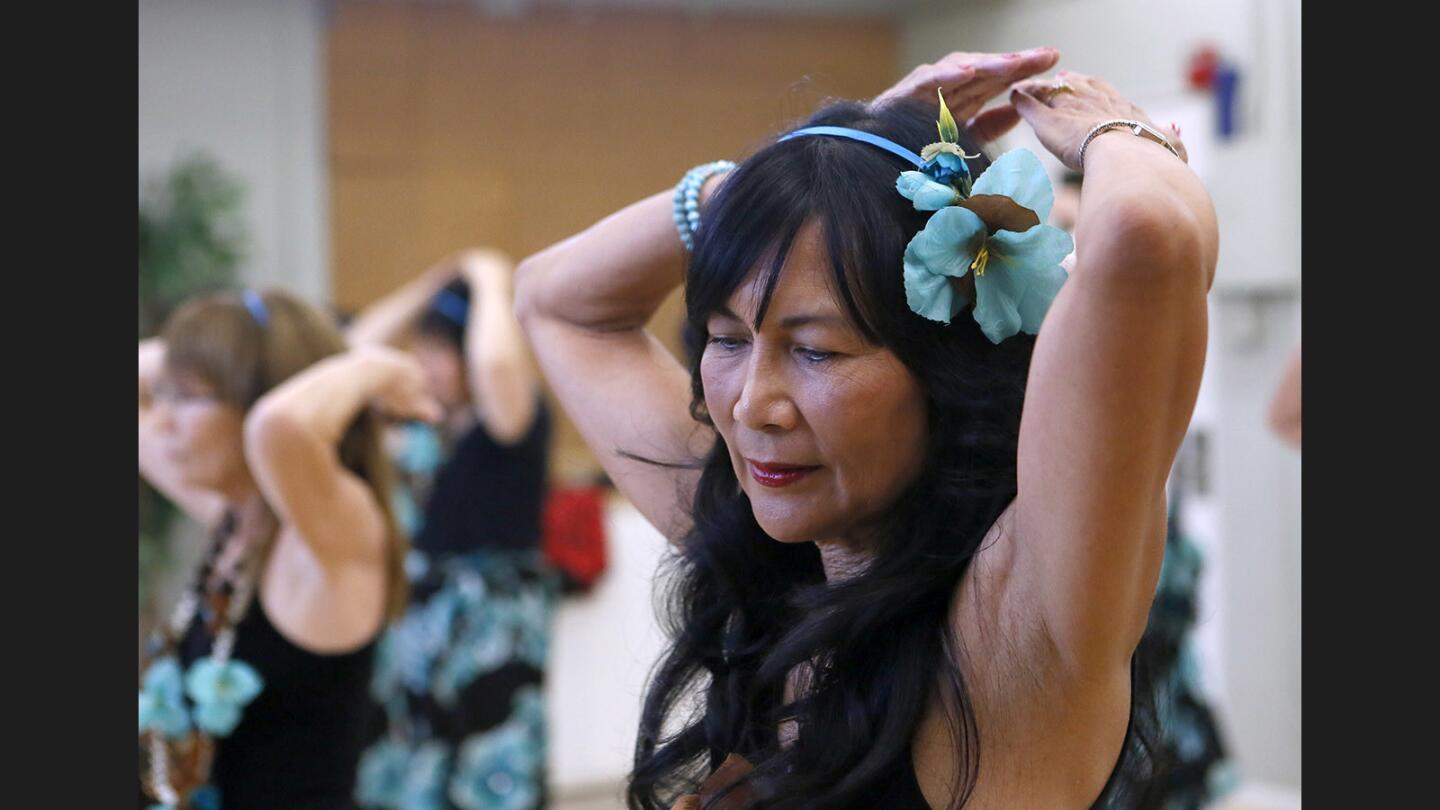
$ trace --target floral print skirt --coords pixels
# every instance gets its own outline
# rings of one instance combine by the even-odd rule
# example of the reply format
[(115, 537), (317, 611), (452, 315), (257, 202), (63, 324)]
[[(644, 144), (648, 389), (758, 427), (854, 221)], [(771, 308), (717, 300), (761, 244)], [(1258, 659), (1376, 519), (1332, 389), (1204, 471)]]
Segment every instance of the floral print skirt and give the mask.
[(559, 580), (537, 552), (478, 551), (436, 560), (414, 551), (407, 565), (411, 581), (411, 602), (404, 616), (388, 629), (377, 649), (372, 685), (381, 731), (360, 760), (355, 799), (364, 807), (403, 810), (531, 810), (545, 806), (545, 717), (542, 687), (552, 619), (560, 591)]

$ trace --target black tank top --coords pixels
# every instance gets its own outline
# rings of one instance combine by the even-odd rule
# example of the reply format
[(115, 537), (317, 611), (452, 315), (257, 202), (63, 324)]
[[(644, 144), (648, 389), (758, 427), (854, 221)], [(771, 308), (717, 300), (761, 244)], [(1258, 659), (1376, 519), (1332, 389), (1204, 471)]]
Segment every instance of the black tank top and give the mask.
[[(889, 783), (877, 800), (876, 806), (898, 810), (931, 810), (926, 801), (917, 780), (911, 758), (906, 756), (894, 779)], [(1116, 763), (1096, 801), (1090, 806), (1089, 810), (1107, 810), (1112, 807), (1118, 778), (1126, 762), (1131, 749), (1136, 707), (1135, 694), (1137, 683), (1136, 658), (1132, 655), (1131, 666), (1131, 710), (1121, 751)]]
[[(293, 644), (274, 628), (256, 596), (236, 628), (234, 657), (252, 665), (264, 680), (263, 690), (245, 709), (240, 722), (228, 737), (218, 738), (211, 782), (219, 789), (223, 810), (350, 810), (357, 807), (352, 797), (356, 766), (372, 720), (365, 710), (376, 640), (355, 651), (333, 655), (312, 653)], [(182, 667), (209, 653), (212, 641), (197, 618), (180, 643)]]
[(434, 555), (465, 554), (482, 548), (515, 551), (531, 550), (540, 547), (550, 431), (550, 415), (542, 400), (531, 427), (523, 439), (512, 446), (498, 445), (481, 425), (475, 425), (459, 438), (451, 456), (438, 469), (425, 510), (424, 524), (412, 543), (416, 549)]

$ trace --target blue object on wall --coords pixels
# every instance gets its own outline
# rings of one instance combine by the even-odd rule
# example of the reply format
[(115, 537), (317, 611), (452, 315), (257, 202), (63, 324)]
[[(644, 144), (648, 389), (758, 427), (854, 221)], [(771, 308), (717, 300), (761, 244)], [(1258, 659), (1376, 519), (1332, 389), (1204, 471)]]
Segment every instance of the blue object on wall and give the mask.
[(1213, 85), (1217, 107), (1217, 122), (1218, 134), (1221, 139), (1228, 139), (1235, 134), (1236, 126), (1235, 116), (1238, 93), (1239, 74), (1237, 69), (1229, 63), (1222, 63), (1215, 73)]

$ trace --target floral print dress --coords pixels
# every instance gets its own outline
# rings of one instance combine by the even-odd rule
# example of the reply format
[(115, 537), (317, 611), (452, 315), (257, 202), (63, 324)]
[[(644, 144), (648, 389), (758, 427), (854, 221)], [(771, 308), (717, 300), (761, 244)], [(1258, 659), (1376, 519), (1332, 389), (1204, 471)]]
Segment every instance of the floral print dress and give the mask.
[[(544, 560), (536, 538), (530, 548), (485, 543), (499, 531), (495, 525), (475, 525), (476, 547), (470, 550), (426, 548), (426, 523), (434, 511), (420, 507), (435, 496), (436, 478), (457, 453), (481, 454), (491, 466), (507, 461), (482, 437), (469, 436), (457, 444), (436, 428), (413, 423), (398, 431), (391, 451), (401, 480), (395, 496), (396, 519), (417, 543), (406, 562), (412, 592), (408, 609), (380, 640), (370, 689), (383, 718), (381, 731), (363, 755), (357, 776), (356, 799), (363, 807), (402, 810), (529, 810), (545, 806), (546, 735), (543, 684), (552, 618), (560, 593), (560, 579)], [(477, 491), (471, 497), (514, 503), (505, 493)]]

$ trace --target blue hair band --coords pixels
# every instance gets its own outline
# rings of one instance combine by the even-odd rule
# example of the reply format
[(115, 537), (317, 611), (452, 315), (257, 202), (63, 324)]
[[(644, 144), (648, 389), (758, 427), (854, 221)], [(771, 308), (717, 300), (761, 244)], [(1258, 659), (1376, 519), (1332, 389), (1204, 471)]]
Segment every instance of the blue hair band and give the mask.
[(252, 317), (262, 328), (268, 326), (270, 318), (268, 309), (261, 295), (253, 289), (247, 287), (243, 293), (243, 300)]
[(845, 138), (862, 142), (878, 147), (904, 159), (918, 168), (926, 163), (918, 154), (892, 141), (874, 134), (851, 128), (828, 126), (816, 126), (799, 129), (785, 135), (778, 139), (776, 143), (803, 136), (824, 135)]
[(432, 309), (461, 327), (465, 328), (467, 321), (469, 304), (464, 298), (449, 289), (440, 291), (432, 303)]

